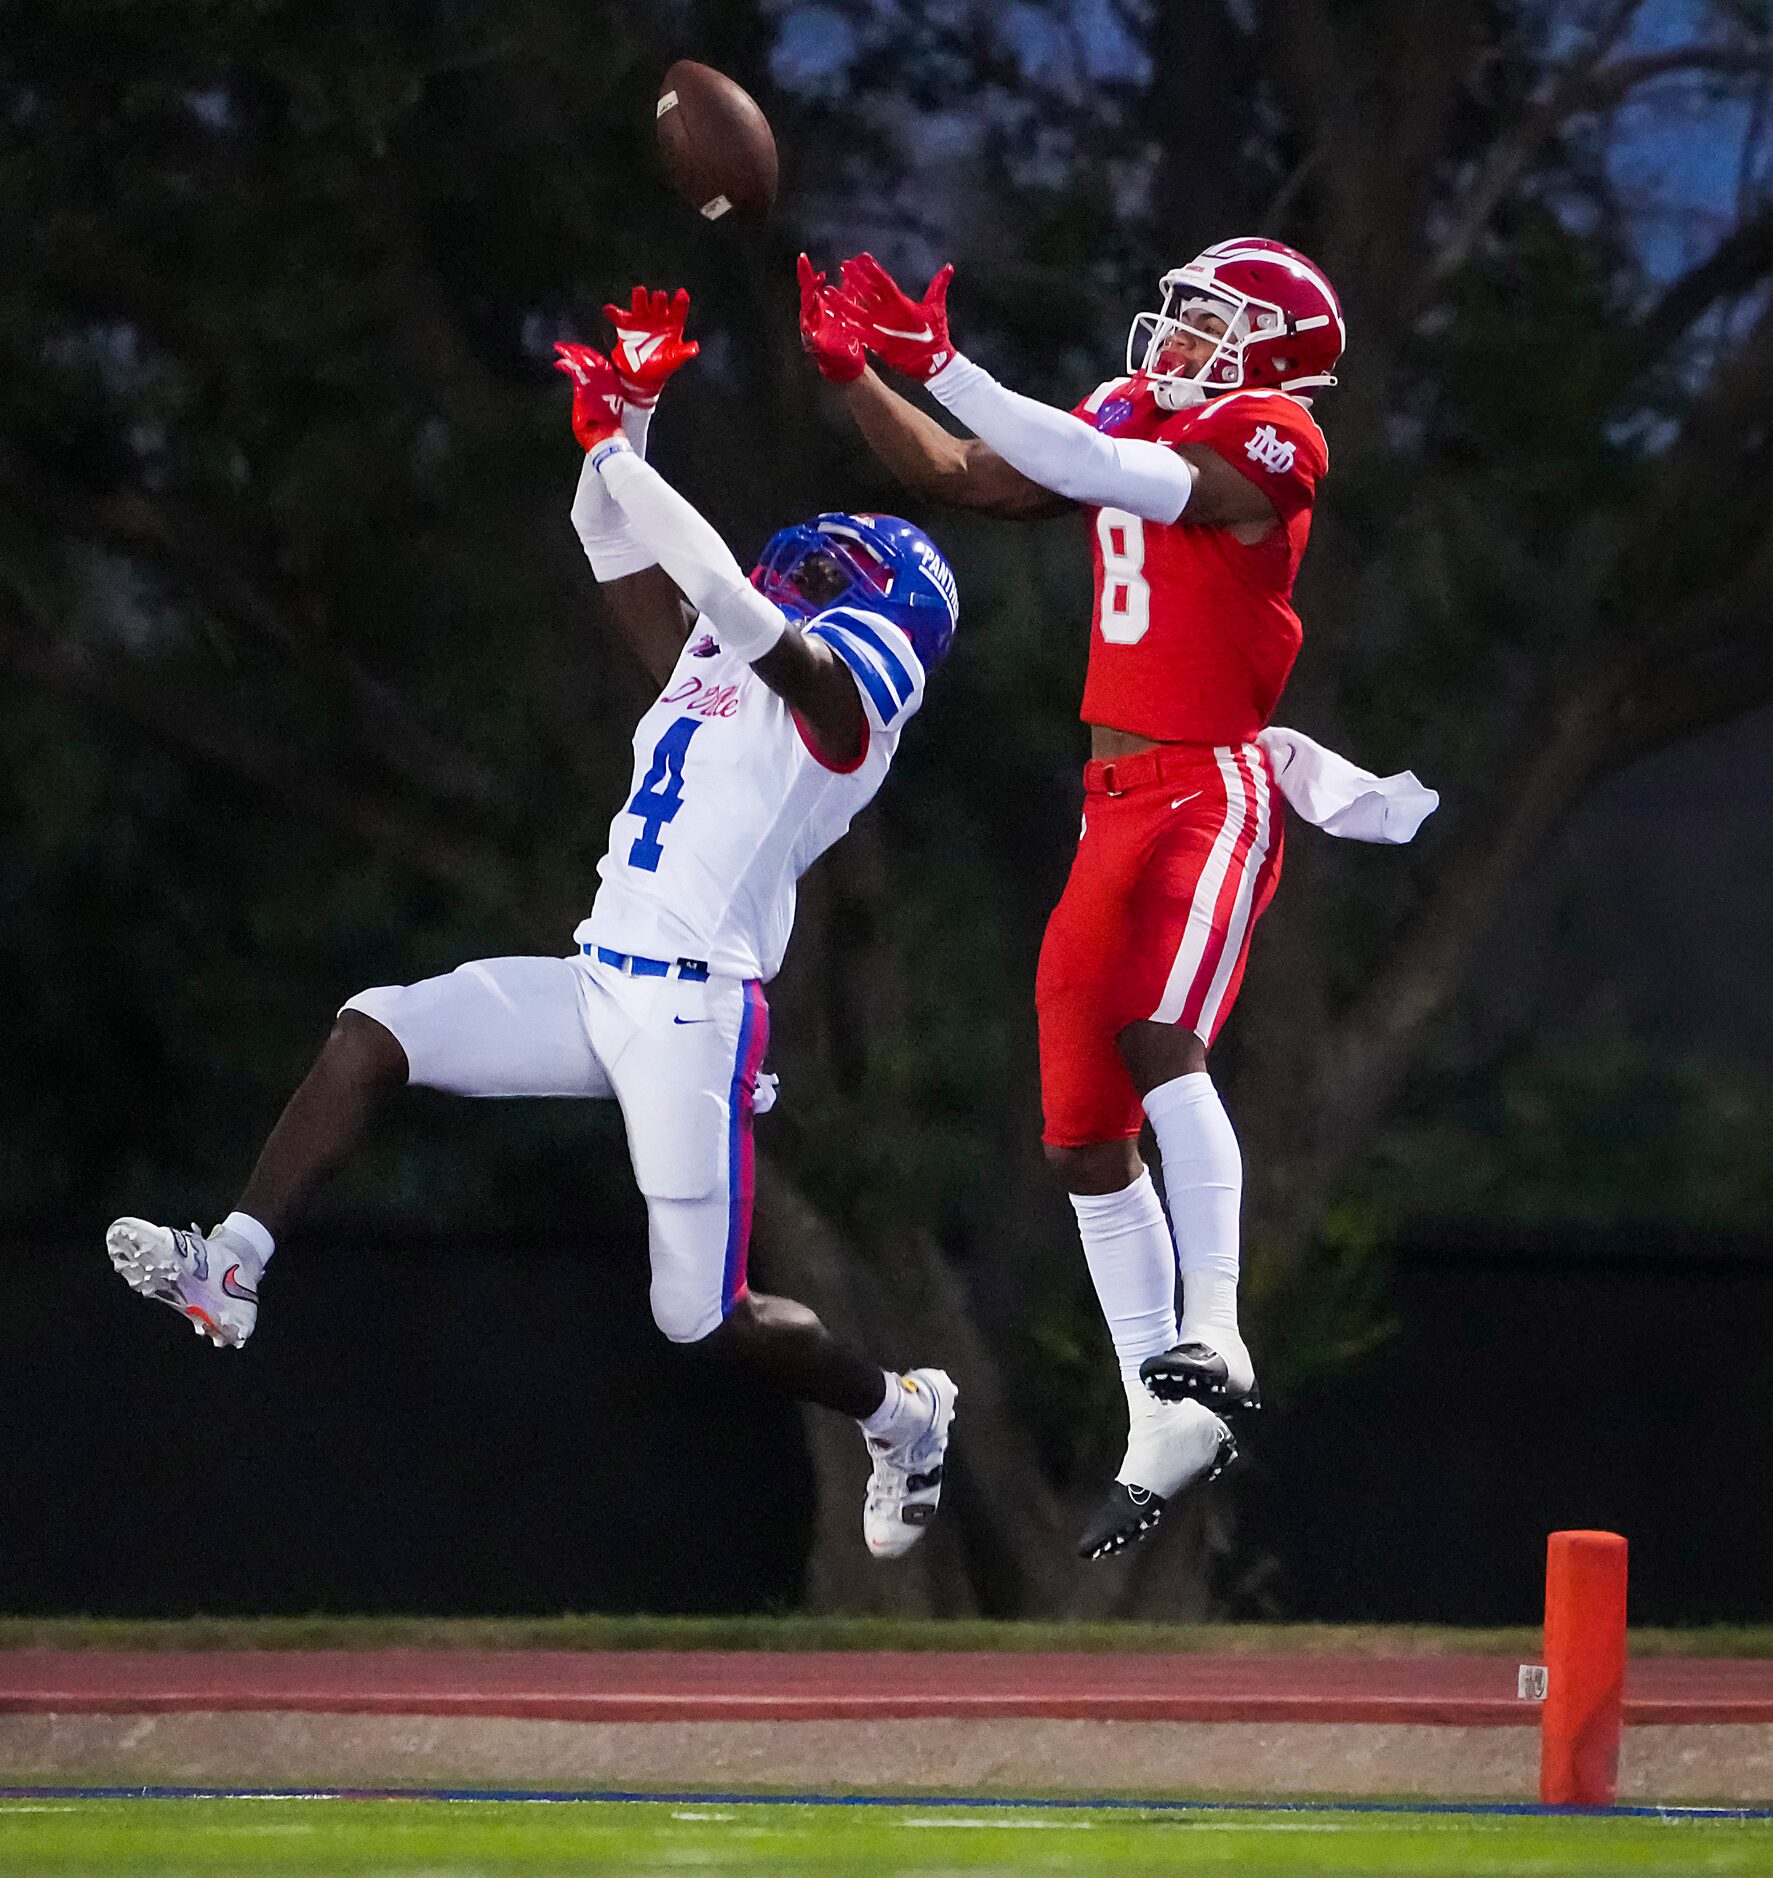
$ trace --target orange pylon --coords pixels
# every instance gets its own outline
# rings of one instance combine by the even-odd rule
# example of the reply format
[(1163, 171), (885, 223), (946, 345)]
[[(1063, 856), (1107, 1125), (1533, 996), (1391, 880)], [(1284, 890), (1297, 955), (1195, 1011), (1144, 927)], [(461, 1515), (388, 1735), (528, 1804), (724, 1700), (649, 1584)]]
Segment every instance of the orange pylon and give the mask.
[(1542, 1714), (1540, 1796), (1544, 1804), (1606, 1806), (1615, 1804), (1622, 1732), (1627, 1619), (1627, 1541), (1620, 1535), (1595, 1530), (1553, 1532), (1548, 1540), (1544, 1640), (1547, 1687)]

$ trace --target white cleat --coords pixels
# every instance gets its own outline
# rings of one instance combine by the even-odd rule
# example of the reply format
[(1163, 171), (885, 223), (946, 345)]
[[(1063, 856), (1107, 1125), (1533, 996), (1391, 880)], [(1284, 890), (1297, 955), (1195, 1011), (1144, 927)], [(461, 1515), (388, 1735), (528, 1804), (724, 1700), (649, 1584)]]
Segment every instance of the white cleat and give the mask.
[(896, 1445), (865, 1436), (873, 1464), (863, 1511), (864, 1535), (870, 1552), (878, 1558), (896, 1558), (911, 1550), (934, 1520), (940, 1498), (944, 1459), (959, 1392), (948, 1375), (939, 1369), (917, 1369), (899, 1379), (902, 1387), (929, 1397), (930, 1420), (922, 1432)]
[(1126, 1456), (1113, 1487), (1079, 1539), (1078, 1555), (1086, 1560), (1107, 1557), (1146, 1537), (1160, 1522), (1166, 1510), (1185, 1490), (1213, 1482), (1239, 1456), (1231, 1431), (1217, 1415), (1191, 1396), (1175, 1402), (1159, 1402), (1135, 1388), (1128, 1391), (1131, 1419)]
[(112, 1264), (135, 1292), (173, 1307), (217, 1347), (240, 1348), (251, 1334), (256, 1323), (259, 1262), (251, 1248), (218, 1226), (205, 1238), (194, 1225), (189, 1230), (164, 1227), (126, 1216), (114, 1222), (106, 1232), (106, 1245)]

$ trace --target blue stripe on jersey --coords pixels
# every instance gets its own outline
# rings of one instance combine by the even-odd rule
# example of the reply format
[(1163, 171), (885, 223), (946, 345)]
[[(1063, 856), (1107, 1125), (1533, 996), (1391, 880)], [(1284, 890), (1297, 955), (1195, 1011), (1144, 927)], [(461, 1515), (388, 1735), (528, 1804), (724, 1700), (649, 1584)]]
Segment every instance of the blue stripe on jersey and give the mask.
[(874, 703), (883, 725), (890, 726), (900, 707), (897, 699), (889, 690), (870, 658), (832, 625), (821, 619), (808, 628), (808, 636), (816, 637), (827, 643), (849, 668), (857, 681)]
[(822, 617), (842, 630), (861, 639), (877, 653), (901, 706), (909, 702), (915, 683), (900, 657), (872, 622), (859, 613), (845, 609), (832, 611)]

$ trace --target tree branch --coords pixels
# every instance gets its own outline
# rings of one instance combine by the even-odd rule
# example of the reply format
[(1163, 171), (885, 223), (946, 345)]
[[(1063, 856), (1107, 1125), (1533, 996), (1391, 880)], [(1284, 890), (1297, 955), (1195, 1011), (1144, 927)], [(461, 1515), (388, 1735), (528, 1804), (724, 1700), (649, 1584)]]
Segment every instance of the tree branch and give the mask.
[(1514, 130), (1495, 143), (1421, 273), (1411, 301), (1416, 306), (1466, 264), (1494, 214), (1531, 165), (1544, 143), (1571, 118), (1616, 108), (1641, 86), (1672, 75), (1705, 72), (1729, 75), (1766, 74), (1773, 69), (1773, 46), (1686, 45), (1602, 62), (1609, 47), (1598, 39), (1589, 58), (1572, 63), (1552, 76)]
[(1749, 291), (1773, 271), (1773, 200), (1735, 227), (1709, 255), (1671, 283), (1643, 319), (1638, 329), (1639, 371), (1656, 359), (1718, 303)]

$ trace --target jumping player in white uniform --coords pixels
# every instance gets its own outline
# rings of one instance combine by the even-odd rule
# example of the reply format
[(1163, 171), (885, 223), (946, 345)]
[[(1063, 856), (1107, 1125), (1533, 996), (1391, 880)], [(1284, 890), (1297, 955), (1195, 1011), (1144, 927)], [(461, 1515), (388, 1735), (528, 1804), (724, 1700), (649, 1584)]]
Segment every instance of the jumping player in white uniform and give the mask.
[(863, 1534), (878, 1557), (907, 1552), (934, 1517), (957, 1390), (940, 1369), (887, 1372), (839, 1343), (804, 1305), (752, 1291), (746, 1282), (754, 1171), (752, 1125), (769, 1031), (763, 986), (779, 969), (793, 920), (797, 879), (875, 795), (955, 629), (958, 607), (952, 572), (927, 536), (894, 517), (825, 515), (776, 535), (748, 580), (713, 528), (644, 461), (647, 421), (662, 385), (698, 348), (682, 338), (689, 297), (636, 290), (631, 308), (607, 308), (618, 333), (612, 360), (577, 344), (556, 348), (574, 384), (573, 431), (587, 452), (572, 516), (620, 632), (663, 688), (635, 732), (633, 785), (612, 824), (597, 897), (568, 957), (488, 958), (418, 984), (370, 989), (347, 1000), (318, 1059), (271, 1134), (237, 1208), (207, 1236), (124, 1217), (106, 1233), (111, 1261), (137, 1292), (173, 1306), (219, 1347), (240, 1347), (253, 1332), (263, 1266), (310, 1192), (358, 1140), (376, 1097), (404, 1083), (475, 1097), (613, 1098), (621, 1105), (635, 1178), (648, 1206), (652, 1314), (667, 1338), (723, 1349), (794, 1396), (856, 1418), (873, 1457)]

